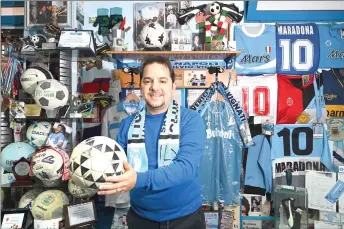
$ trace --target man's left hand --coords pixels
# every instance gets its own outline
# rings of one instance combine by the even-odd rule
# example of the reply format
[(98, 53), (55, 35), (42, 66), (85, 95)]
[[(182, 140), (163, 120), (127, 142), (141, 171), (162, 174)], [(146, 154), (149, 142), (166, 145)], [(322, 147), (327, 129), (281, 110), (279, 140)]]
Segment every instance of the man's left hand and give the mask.
[(113, 183), (111, 184), (105, 184), (100, 186), (98, 193), (98, 195), (105, 195), (118, 194), (120, 193), (129, 191), (135, 187), (137, 179), (137, 174), (135, 170), (131, 167), (127, 161), (123, 161), (123, 166), (125, 171), (123, 175), (117, 176), (108, 177), (104, 180), (108, 183)]

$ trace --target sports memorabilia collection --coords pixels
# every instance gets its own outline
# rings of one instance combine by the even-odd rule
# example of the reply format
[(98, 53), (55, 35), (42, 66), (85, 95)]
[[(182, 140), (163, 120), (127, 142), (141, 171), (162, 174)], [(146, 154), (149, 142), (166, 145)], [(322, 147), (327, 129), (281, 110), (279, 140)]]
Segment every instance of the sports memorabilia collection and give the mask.
[[(141, 2), (132, 4), (130, 20), (123, 14), (127, 9), (106, 5), (93, 8), (94, 15), (84, 15), (83, 11), (88, 2), (77, 4), (76, 23), (70, 23), (75, 30), (69, 30), (70, 6), (65, 2), (33, 3), (27, 5), (28, 23), (36, 23), (41, 29), (28, 27), (22, 37), (2, 39), (1, 104), (1, 164), (2, 170), (1, 207), (27, 209), (25, 217), (26, 228), (62, 228), (72, 222), (66, 207), (89, 202), (97, 209), (101, 206), (116, 209), (110, 229), (128, 229), (126, 215), (131, 205), (129, 192), (118, 195), (107, 195), (102, 199), (97, 193), (108, 177), (125, 175), (124, 160), (135, 164), (134, 169), (150, 163), (137, 157), (115, 141), (122, 130), (121, 123), (133, 114), (138, 120), (145, 116), (146, 105), (140, 90), (140, 67), (144, 57), (161, 53), (171, 55), (171, 65), (174, 70), (176, 88), (171, 113), (167, 114), (171, 133), (161, 137), (166, 143), (165, 154), (179, 154), (179, 134), (173, 135), (172, 126), (179, 121), (174, 119), (180, 105), (193, 110), (201, 116), (206, 129), (205, 149), (199, 164), (202, 205), (205, 215), (206, 229), (259, 228), (324, 228), (319, 226), (328, 223), (344, 225), (343, 217), (336, 221), (336, 214), (344, 213), (344, 200), (340, 196), (344, 189), (344, 71), (344, 23), (245, 23), (245, 13), (235, 3), (213, 2), (197, 5), (191, 1)], [(64, 31), (81, 36), (86, 32), (92, 35), (93, 56), (82, 53), (75, 66), (72, 51), (59, 46), (59, 40)], [(136, 150), (145, 138), (136, 139), (143, 127), (131, 125), (128, 147)], [(109, 228), (102, 224), (105, 213), (99, 211), (95, 220), (77, 226), (82, 227), (97, 223), (97, 228)], [(266, 220), (250, 218), (257, 216), (271, 217)], [(166, 164), (157, 170), (169, 169), (170, 162)], [(133, 26), (133, 37), (126, 36)], [(239, 51), (234, 54), (223, 56), (232, 51)]]

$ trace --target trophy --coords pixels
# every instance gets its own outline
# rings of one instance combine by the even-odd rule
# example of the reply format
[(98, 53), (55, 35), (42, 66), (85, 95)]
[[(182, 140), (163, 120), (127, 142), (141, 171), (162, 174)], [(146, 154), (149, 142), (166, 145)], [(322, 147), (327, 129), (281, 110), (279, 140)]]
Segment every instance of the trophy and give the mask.
[(52, 5), (51, 10), (52, 15), (51, 16), (49, 23), (48, 22), (45, 26), (45, 30), (47, 34), (48, 34), (50, 38), (49, 37), (48, 43), (43, 43), (42, 45), (42, 49), (54, 49), (56, 48), (59, 37), (60, 34), (63, 29), (58, 23), (58, 16), (66, 11), (66, 6), (62, 6), (58, 7), (57, 5)]
[(30, 168), (30, 161), (23, 157), (22, 158), (15, 162), (14, 161), (12, 169), (15, 179), (16, 179), (12, 184), (11, 182), (11, 187), (30, 186), (32, 185), (32, 180), (31, 182), (29, 174)]

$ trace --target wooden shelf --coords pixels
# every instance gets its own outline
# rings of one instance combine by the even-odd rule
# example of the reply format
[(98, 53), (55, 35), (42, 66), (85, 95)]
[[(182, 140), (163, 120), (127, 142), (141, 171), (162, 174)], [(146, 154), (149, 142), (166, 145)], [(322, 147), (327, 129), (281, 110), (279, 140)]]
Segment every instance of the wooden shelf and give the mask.
[(198, 60), (196, 59), (202, 60), (200, 59), (207, 60), (205, 59), (220, 60), (229, 59), (240, 54), (242, 52), (238, 51), (107, 51), (106, 54), (115, 56), (116, 58), (120, 57), (135, 58), (140, 59), (148, 55), (167, 55), (173, 60), (180, 60), (178, 59), (187, 60)]
[(106, 54), (119, 55), (237, 55), (241, 53), (240, 51), (107, 51)]

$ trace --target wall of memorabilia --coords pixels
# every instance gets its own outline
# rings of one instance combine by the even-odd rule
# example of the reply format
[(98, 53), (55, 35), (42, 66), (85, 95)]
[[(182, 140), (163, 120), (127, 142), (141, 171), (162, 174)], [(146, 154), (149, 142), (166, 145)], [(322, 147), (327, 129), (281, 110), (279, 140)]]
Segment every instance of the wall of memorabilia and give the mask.
[[(181, 106), (197, 111), (204, 121), (206, 130), (206, 142), (200, 165), (201, 195), (206, 228), (228, 229), (315, 228), (343, 228), (344, 222), (343, 192), (344, 132), (344, 23), (340, 21), (320, 21), (313, 19), (313, 7), (302, 2), (303, 12), (308, 11), (310, 20), (297, 16), (301, 20), (277, 21), (270, 19), (251, 23), (251, 8), (246, 1), (164, 1), (158, 2), (108, 1), (1, 1), (1, 8), (1, 196), (1, 228), (80, 228), (84, 227), (120, 229), (128, 228), (127, 215), (131, 204), (128, 192), (109, 196), (97, 195), (109, 176), (122, 176), (126, 171), (124, 161), (134, 166), (135, 162), (116, 140), (120, 130), (120, 123), (129, 116), (137, 114), (147, 105), (141, 91), (140, 66), (145, 57), (156, 55), (168, 57), (174, 70), (176, 90), (173, 99)], [(276, 9), (278, 2), (273, 1), (270, 8), (288, 16), (293, 10)]]

